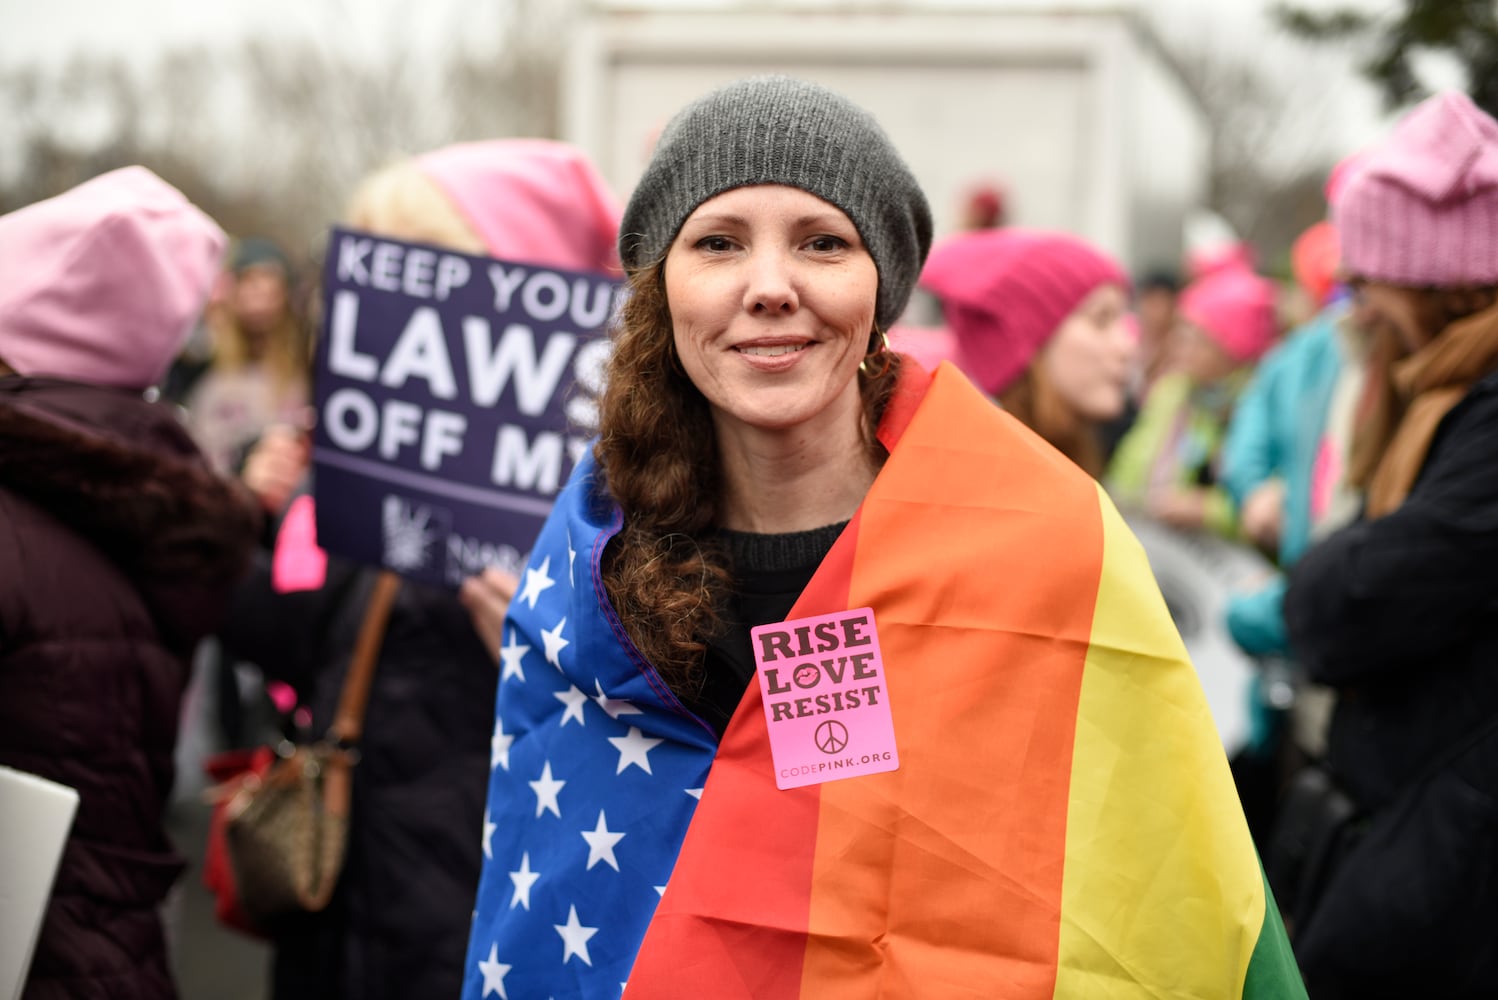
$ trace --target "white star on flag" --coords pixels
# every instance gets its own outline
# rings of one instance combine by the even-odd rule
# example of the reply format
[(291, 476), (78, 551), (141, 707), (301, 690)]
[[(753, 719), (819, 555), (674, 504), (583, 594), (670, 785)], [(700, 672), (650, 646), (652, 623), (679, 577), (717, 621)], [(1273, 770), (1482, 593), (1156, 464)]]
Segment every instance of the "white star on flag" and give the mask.
[(609, 737), (609, 742), (614, 745), (620, 754), (616, 774), (622, 773), (629, 765), (636, 765), (647, 773), (652, 773), (647, 753), (664, 741), (660, 738), (645, 738), (638, 727), (630, 726), (626, 737)]
[(666, 884), (652, 887), (658, 892), (658, 896), (662, 897), (667, 888)]
[(482, 839), (483, 852), (486, 857), (492, 859), (492, 837), (497, 827), (490, 819), (490, 813), (487, 808), (485, 811), (483, 825), (483, 841)]
[(523, 657), (532, 648), (527, 645), (518, 645), (515, 640), (515, 630), (511, 628), (509, 645), (500, 648), (502, 662), (501, 682), (513, 676), (524, 682)]
[(702, 787), (684, 789), (686, 794), (700, 801), (704, 788)]
[(606, 825), (605, 814), (601, 809), (595, 830), (591, 831), (582, 831), (581, 835), (589, 845), (589, 855), (585, 870), (589, 870), (600, 861), (606, 863), (616, 871), (620, 870), (613, 848), (624, 838), (625, 833), (609, 831)]
[(491, 950), (487, 960), (480, 961), (478, 965), (484, 981), (480, 999), (488, 996), (491, 991), (497, 993), (502, 1000), (508, 1000), (507, 994), (504, 983), (504, 978), (511, 969), (511, 966), (499, 963), (497, 959), (497, 944), (491, 944)]
[(567, 706), (559, 726), (565, 726), (569, 719), (575, 719), (580, 726), (586, 724), (583, 712), (588, 696), (581, 690), (574, 685), (569, 685), (568, 691), (554, 692), (553, 696)]
[(620, 715), (639, 714), (645, 713), (628, 701), (609, 698), (604, 692), (601, 686), (601, 682), (595, 677), (595, 689), (597, 693), (593, 698), (604, 712), (612, 719), (617, 719)]
[(564, 925), (553, 925), (564, 942), (564, 952), (562, 960), (564, 964), (574, 955), (581, 959), (587, 965), (591, 966), (591, 960), (586, 943), (597, 933), (598, 928), (581, 925), (577, 916), (575, 905), (571, 905), (569, 912), (568, 922)]
[(575, 587), (575, 579), (573, 571), (576, 554), (577, 554), (572, 545), (571, 538), (569, 529), (567, 535), (567, 539), (569, 567), (569, 584)]
[(555, 581), (548, 576), (549, 564), (549, 556), (547, 556), (538, 569), (526, 568), (524, 584), (518, 600), (526, 601), (530, 609), (534, 610), (536, 601), (542, 592), (554, 585)]
[(509, 872), (509, 877), (515, 886), (510, 906), (512, 910), (517, 904), (522, 905), (528, 912), (530, 900), (530, 891), (535, 882), (541, 877), (539, 873), (532, 871), (529, 866), (528, 851), (522, 855), (522, 865), (518, 871)]
[(564, 616), (552, 630), (541, 629), (541, 633), (543, 641), (545, 658), (560, 671), (562, 669), (559, 659), (560, 651), (570, 644), (570, 640), (561, 637), (561, 633), (566, 624), (566, 619)]
[(509, 769), (508, 753), (514, 737), (503, 732), (501, 719), (496, 718), (494, 732), (491, 738), (491, 770), (496, 766), (503, 766), (505, 770)]
[(560, 818), (558, 794), (562, 787), (567, 783), (563, 780), (555, 780), (552, 775), (549, 759), (545, 764), (539, 780), (527, 782), (537, 796), (536, 817), (540, 817), (544, 811), (551, 811), (556, 817)]

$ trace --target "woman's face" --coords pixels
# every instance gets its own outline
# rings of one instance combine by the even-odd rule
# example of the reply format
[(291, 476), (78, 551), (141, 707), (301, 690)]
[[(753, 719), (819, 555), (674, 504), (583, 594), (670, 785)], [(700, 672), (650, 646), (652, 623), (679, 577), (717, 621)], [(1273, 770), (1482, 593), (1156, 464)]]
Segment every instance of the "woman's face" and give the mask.
[(800, 189), (779, 185), (759, 185), (733, 189), (702, 203), (687, 219), (665, 259), (665, 290), (673, 324), (674, 344), (687, 375), (709, 402), (720, 434), (750, 429), (779, 432), (834, 427), (839, 420), (855, 421), (862, 407), (855, 375), (871, 339), (878, 285), (877, 270), (852, 221), (838, 208)]
[(1125, 320), (1126, 300), (1122, 289), (1112, 284), (1095, 288), (1064, 321), (1039, 352), (1038, 359), (1048, 380), (1063, 402), (1085, 421), (1099, 423), (1114, 419), (1123, 412), (1127, 398), (1128, 381), (1136, 347)]
[(263, 337), (271, 332), (282, 319), (287, 308), (288, 294), (285, 277), (280, 268), (273, 265), (252, 265), (241, 272), (235, 281), (232, 302), (235, 317), (243, 333), (253, 338)]
[(1228, 376), (1238, 368), (1239, 364), (1218, 342), (1209, 332), (1191, 321), (1181, 318), (1172, 330), (1171, 339), (1172, 368), (1184, 372), (1196, 385), (1210, 385)]
[(1415, 352), (1432, 338), (1424, 332), (1419, 317), (1419, 293), (1415, 290), (1374, 281), (1356, 280), (1352, 284), (1358, 317), (1368, 329), (1385, 328), (1393, 333), (1407, 351)]

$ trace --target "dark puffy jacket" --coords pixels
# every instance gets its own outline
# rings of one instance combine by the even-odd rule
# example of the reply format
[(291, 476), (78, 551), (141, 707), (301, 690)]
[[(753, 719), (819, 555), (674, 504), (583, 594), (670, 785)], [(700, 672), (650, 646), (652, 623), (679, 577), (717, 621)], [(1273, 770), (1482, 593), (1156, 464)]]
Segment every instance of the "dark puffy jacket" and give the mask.
[(259, 518), (247, 494), (209, 471), (169, 407), (145, 403), (138, 394), (39, 379), (0, 376), (0, 763), (74, 787), (81, 798), (31, 966), (25, 1000), (129, 1000), (175, 996), (157, 909), (183, 866), (163, 831), (162, 816), (173, 780), (173, 751), (191, 652), (200, 635), (213, 628), (248, 560)]
[(1292, 571), (1284, 612), (1292, 644), (1314, 680), (1337, 688), (1339, 696), (1329, 735), (1327, 761), (1361, 807), (1373, 817), (1366, 837), (1352, 850), (1295, 946), (1312, 996), (1498, 996), (1498, 744), (1498, 373), (1479, 381), (1442, 420), (1411, 494), (1393, 514), (1349, 526), (1311, 549)]
[[(468, 615), (453, 593), (403, 581), (390, 616), (368, 703), (360, 761), (354, 770), (349, 852), (334, 898), (326, 911), (294, 918), (275, 928), (274, 997), (278, 1000), (402, 1000), (419, 997), (456, 997), (461, 989), (466, 942), (482, 860), (481, 846), (498, 670), (474, 632)], [(227, 651), (294, 685), (312, 708), (314, 735), (322, 735), (330, 725), (375, 573), (333, 558), (324, 587), (313, 591), (276, 595), (264, 559), (240, 589), (222, 636)]]

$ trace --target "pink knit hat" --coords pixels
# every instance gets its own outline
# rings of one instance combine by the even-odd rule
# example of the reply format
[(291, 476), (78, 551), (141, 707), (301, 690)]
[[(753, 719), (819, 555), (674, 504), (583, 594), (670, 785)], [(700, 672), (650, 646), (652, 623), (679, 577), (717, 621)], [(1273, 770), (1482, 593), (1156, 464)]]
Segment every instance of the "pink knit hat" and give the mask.
[(941, 300), (945, 321), (956, 338), (959, 364), (987, 394), (998, 394), (1008, 387), (1029, 365), (1034, 356), (1072, 311), (1097, 287), (1111, 283), (1128, 290), (1129, 281), (1118, 263), (1083, 241), (1067, 234), (1015, 229), (1000, 229), (963, 233), (948, 239), (932, 249), (919, 283)]
[(1357, 163), (1339, 191), (1333, 205), (1333, 220), (1342, 239), (1344, 269), (1354, 276), (1409, 287), (1435, 287), (1498, 284), (1498, 124), (1461, 92), (1447, 91), (1425, 100), (1401, 120), (1389, 137)]
[(1244, 363), (1257, 359), (1274, 344), (1276, 333), (1276, 292), (1273, 283), (1242, 267), (1231, 267), (1213, 272), (1189, 285), (1182, 294), (1178, 306), (1179, 316), (1204, 330), (1236, 361)]
[(619, 272), (616, 243), (621, 208), (597, 170), (578, 149), (564, 143), (537, 139), (501, 139), (448, 146), (422, 155), (416, 160), (420, 168), (444, 190), (484, 241), (492, 257), (567, 269)]
[(190, 335), (218, 273), (227, 238), (220, 228), (176, 190), (144, 167), (134, 166), (106, 173), (57, 196), (0, 216), (0, 359), (18, 373), (128, 389), (144, 389), (158, 381)]

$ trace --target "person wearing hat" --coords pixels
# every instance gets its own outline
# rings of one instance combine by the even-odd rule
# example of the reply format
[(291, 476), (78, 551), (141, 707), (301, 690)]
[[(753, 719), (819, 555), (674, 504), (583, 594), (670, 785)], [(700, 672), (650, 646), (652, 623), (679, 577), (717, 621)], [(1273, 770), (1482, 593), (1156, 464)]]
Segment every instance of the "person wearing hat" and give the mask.
[[(238, 474), (250, 447), (267, 428), (277, 424), (303, 424), (310, 394), (307, 335), (293, 300), (293, 275), (289, 259), (276, 243), (260, 236), (237, 240), (223, 282), (222, 295), (203, 316), (211, 338), (211, 360), (189, 386), (176, 389), (183, 399), (189, 428), (219, 470)], [(179, 382), (188, 377), (188, 373), (179, 373)]]
[[(162, 378), (210, 293), (227, 241), (222, 229), (180, 193), (144, 167), (108, 172), (57, 196), (0, 216), (0, 477), (0, 764), (71, 786), (80, 796), (25, 983), (27, 998), (81, 997), (163, 998), (176, 996), (160, 909), (185, 864), (168, 839), (162, 818), (173, 786), (178, 721), (195, 644), (223, 616), (230, 590), (247, 565), (261, 525), (253, 500), (240, 485), (217, 476), (181, 425), (174, 407), (143, 398)], [(7, 909), (5, 936), (27, 938)]]
[[(395, 598), (373, 677), (359, 766), (353, 770), (349, 854), (328, 908), (284, 919), (273, 929), (272, 996), (277, 999), (456, 997), (483, 849), (484, 797), (493, 754), (493, 704), (499, 676), (500, 624), (518, 581), (493, 567), (466, 580), (458, 593), (404, 579)], [(590, 160), (569, 144), (528, 138), (454, 144), (394, 162), (371, 173), (357, 185), (344, 215), (349, 225), (364, 232), (542, 267), (617, 274), (618, 203)], [(310, 711), (312, 732), (325, 732), (333, 720), (365, 608), (379, 573), (316, 550), (298, 528), (315, 522), (312, 497), (299, 496), (277, 535), (275, 557), (264, 557), (240, 590), (223, 641), (229, 650), (293, 684)], [(280, 433), (266, 437), (247, 463), (246, 480), (285, 501), (288, 470), (304, 470), (308, 448), (298, 437)], [(294, 580), (275, 574), (276, 563), (326, 565), (316, 578)]]
[(1125, 412), (1135, 344), (1127, 328), (1128, 280), (1118, 263), (1080, 239), (1061, 233), (1008, 229), (957, 235), (934, 248), (919, 283), (940, 300), (947, 326), (955, 336), (958, 349), (957, 363), (978, 387), (1095, 478), (1103, 473), (1103, 457), (1097, 429)]
[(506, 621), (481, 874), (465, 969), (464, 997), (883, 997), (1080, 995), (1104, 980), (1150, 995), (1240, 996), (1247, 981), (1276, 996), (1303, 995), (1250, 841), (1205, 699), (1139, 548), (1092, 478), (1001, 410), (948, 363), (930, 373), (890, 351), (883, 334), (903, 313), (932, 240), (927, 198), (872, 115), (826, 87), (783, 75), (737, 80), (690, 103), (669, 122), (623, 215), (619, 244), (631, 291), (618, 321), (594, 450), (578, 463), (538, 538)]
[(1207, 530), (1234, 538), (1238, 529), (1235, 505), (1218, 480), (1218, 453), (1236, 396), (1247, 379), (1253, 364), (1275, 343), (1275, 286), (1239, 263), (1219, 266), (1191, 283), (1181, 295), (1176, 326), (1172, 333), (1170, 372), (1155, 384), (1131, 430), (1124, 436), (1109, 464), (1106, 479), (1110, 493), (1121, 506), (1138, 510), (1170, 526), (1190, 530)]
[(1295, 901), (1297, 954), (1315, 997), (1498, 996), (1498, 749), (1498, 498), (1498, 123), (1459, 92), (1444, 92), (1422, 102), (1358, 163), (1333, 202), (1332, 215), (1342, 242), (1342, 267), (1373, 327), (1397, 337), (1408, 353), (1390, 369), (1389, 392), (1359, 430), (1376, 444), (1362, 518), (1309, 549), (1291, 571), (1283, 610), (1291, 647), (1313, 680), (1338, 692), (1324, 762), (1361, 817), (1349, 833), (1321, 893)]

